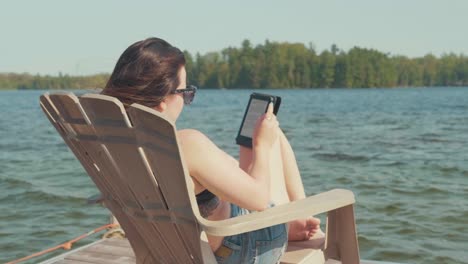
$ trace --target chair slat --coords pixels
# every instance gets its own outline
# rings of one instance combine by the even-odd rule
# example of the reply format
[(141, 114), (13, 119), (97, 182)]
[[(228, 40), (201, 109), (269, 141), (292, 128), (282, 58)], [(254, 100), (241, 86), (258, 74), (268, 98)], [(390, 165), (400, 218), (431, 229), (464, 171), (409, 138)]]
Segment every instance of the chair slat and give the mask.
[[(193, 188), (187, 188), (188, 182), (192, 180), (186, 178), (189, 174), (185, 168), (181, 154), (178, 145), (175, 126), (160, 113), (152, 109), (139, 105), (133, 105), (128, 111), (135, 129), (136, 137), (139, 145), (141, 145), (148, 159), (149, 164), (154, 175), (160, 185), (161, 192), (166, 202), (172, 217), (176, 217), (177, 228), (180, 234), (198, 263), (200, 263), (202, 258), (200, 251), (200, 229), (196, 218), (192, 210), (193, 201), (191, 203), (190, 193), (193, 199)], [(159, 145), (161, 149), (156, 149), (149, 147), (153, 144)]]
[[(110, 178), (109, 181), (113, 186), (121, 187), (125, 187), (127, 191), (124, 190), (117, 195), (129, 194), (123, 196), (119, 205), (123, 209), (127, 212), (124, 213), (128, 216), (128, 209), (131, 208), (137, 210), (141, 208), (138, 198), (132, 189), (128, 184), (127, 178), (124, 174), (125, 172), (121, 170), (122, 163), (119, 154), (117, 160), (111, 153), (113, 150), (115, 154), (116, 149), (109, 149), (109, 145), (101, 141), (101, 135), (100, 135), (103, 125), (93, 126), (96, 133), (96, 140), (84, 140), (92, 143), (99, 144), (104, 151), (104, 155), (99, 155), (95, 158), (98, 160), (104, 159), (100, 163), (106, 164), (106, 160), (109, 160), (110, 165), (104, 167), (109, 169), (104, 175)], [(162, 236), (160, 232), (147, 223), (146, 218), (137, 218), (130, 216), (131, 221), (143, 240), (139, 240), (145, 243), (150, 250), (154, 259), (159, 259), (164, 262), (170, 261), (171, 252), (166, 244), (161, 242)], [(116, 132), (121, 134), (120, 136), (132, 137), (128, 127), (117, 129)], [(100, 109), (88, 110), (83, 109), (84, 112), (88, 112), (88, 118), (91, 122), (95, 120), (93, 111), (100, 111)], [(120, 114), (121, 119), (117, 119), (122, 124), (129, 124), (123, 118), (122, 114)], [(105, 115), (108, 112), (104, 111), (104, 119), (108, 120), (112, 120), (109, 116)], [(111, 142), (120, 142), (118, 139)], [(120, 222), (119, 216), (115, 215), (119, 221)], [(105, 125), (103, 129), (107, 129)], [(137, 252), (136, 251), (137, 257), (139, 257)], [(96, 107), (100, 107), (98, 104)], [(122, 135), (123, 133), (127, 135)]]
[[(48, 112), (52, 112), (56, 122), (54, 125), (74, 154), (79, 159), (83, 166), (105, 198), (109, 198), (112, 194), (114, 199), (125, 200), (125, 193), (114, 185), (110, 184), (111, 180), (106, 180), (106, 176), (112, 175), (112, 165), (107, 164), (106, 159), (100, 158), (103, 151), (101, 145), (97, 142), (89, 142), (77, 140), (76, 131), (84, 131), (88, 134), (94, 135), (92, 129), (75, 129), (76, 124), (70, 124), (64, 120), (80, 119), (84, 120), (86, 119), (79, 108), (78, 99), (71, 93), (65, 94), (56, 94), (49, 97), (48, 95), (41, 97), (41, 104)], [(134, 230), (134, 226), (128, 218), (122, 211), (122, 207), (115, 204), (115, 202), (107, 201), (105, 203), (114, 215), (118, 217), (120, 225), (126, 230)], [(128, 232), (128, 236), (132, 242), (132, 246), (137, 254), (137, 257), (146, 255), (148, 251), (145, 244), (140, 237), (138, 232)], [(69, 112), (76, 113), (71, 119)], [(67, 110), (67, 114), (61, 114)], [(68, 130), (63, 128), (68, 126)], [(99, 166), (94, 166), (97, 162)], [(57, 106), (56, 108), (52, 100)], [(69, 118), (64, 118), (65, 115)], [(70, 111), (69, 109), (75, 109)]]
[(92, 125), (100, 142), (104, 144), (114, 162), (117, 173), (116, 177), (120, 178), (123, 184), (127, 185), (135, 197), (135, 204), (123, 205), (129, 209), (135, 221), (140, 226), (139, 230), (147, 230), (142, 236), (151, 235), (148, 241), (157, 253), (160, 261), (173, 263), (175, 259), (177, 263), (194, 263), (182, 240), (172, 221), (152, 221), (156, 218), (163, 219), (169, 215), (166, 203), (160, 192), (160, 186), (155, 179), (144, 154), (136, 143), (135, 133), (121, 103), (114, 98), (101, 95), (86, 95), (80, 98), (80, 102)]

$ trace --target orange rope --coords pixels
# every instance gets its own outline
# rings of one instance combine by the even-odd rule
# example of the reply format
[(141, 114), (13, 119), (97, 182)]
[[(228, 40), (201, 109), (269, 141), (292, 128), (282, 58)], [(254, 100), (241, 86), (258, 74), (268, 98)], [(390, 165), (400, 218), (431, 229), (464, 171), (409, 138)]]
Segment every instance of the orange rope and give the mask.
[(72, 244), (86, 237), (101, 231), (105, 229), (110, 229), (120, 225), (117, 224), (107, 224), (93, 230), (66, 242), (51, 248), (35, 253), (26, 257), (21, 258), (7, 263), (5, 264), (14, 264), (28, 260), (32, 258), (40, 256), (44, 254), (49, 253), (55, 250), (62, 248), (65, 250), (69, 250), (72, 248)]

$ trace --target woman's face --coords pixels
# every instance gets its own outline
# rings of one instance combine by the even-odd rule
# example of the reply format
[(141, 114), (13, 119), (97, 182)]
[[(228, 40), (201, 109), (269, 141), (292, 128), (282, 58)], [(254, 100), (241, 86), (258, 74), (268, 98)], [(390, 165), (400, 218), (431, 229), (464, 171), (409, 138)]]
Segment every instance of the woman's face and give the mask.
[[(157, 110), (165, 114), (174, 122), (176, 121), (180, 114), (183, 108), (184, 104), (183, 93), (179, 93), (177, 94), (169, 94), (160, 105), (156, 107), (156, 111)], [(179, 86), (175, 89), (182, 89), (186, 88), (186, 73), (185, 66), (182, 66), (179, 71), (178, 78), (179, 76)]]

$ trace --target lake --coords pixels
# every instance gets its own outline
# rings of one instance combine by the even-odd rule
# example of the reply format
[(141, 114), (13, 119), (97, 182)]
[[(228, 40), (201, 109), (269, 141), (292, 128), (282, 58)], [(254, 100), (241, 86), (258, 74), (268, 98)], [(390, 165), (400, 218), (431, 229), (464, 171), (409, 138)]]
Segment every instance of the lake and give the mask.
[[(455, 88), (342, 89), (286, 90), (260, 90), (283, 97), (278, 116), (279, 121), (295, 152), (307, 194), (311, 195), (335, 188), (351, 189), (356, 195), (356, 217), (362, 259), (382, 260), (406, 263), (468, 263), (468, 223), (468, 87)], [(108, 211), (103, 207), (86, 205), (86, 199), (98, 192), (89, 178), (40, 109), (39, 96), (46, 91), (0, 91), (0, 98), (0, 263), (22, 257), (71, 239), (107, 223)], [(199, 90), (192, 105), (185, 108), (177, 124), (178, 128), (195, 128), (206, 134), (221, 148), (236, 158), (238, 148), (234, 141), (251, 90)], [(77, 244), (82, 245), (96, 239), (95, 236)], [(40, 258), (28, 263), (34, 263), (45, 258)]]

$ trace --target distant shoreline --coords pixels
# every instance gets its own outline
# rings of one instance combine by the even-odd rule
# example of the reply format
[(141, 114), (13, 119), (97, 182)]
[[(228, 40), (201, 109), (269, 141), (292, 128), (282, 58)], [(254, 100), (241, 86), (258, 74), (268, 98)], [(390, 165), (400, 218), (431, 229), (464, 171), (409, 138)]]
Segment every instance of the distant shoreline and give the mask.
[[(218, 52), (209, 52), (202, 55), (197, 53), (195, 56), (184, 50), (188, 83), (201, 87), (219, 87), (225, 89), (262, 89), (266, 88), (277, 89), (342, 88), (363, 88), (370, 87), (383, 88), (406, 87), (461, 87), (468, 86), (468, 55), (448, 53), (438, 57), (431, 54), (418, 58), (409, 58), (405, 56), (393, 55), (375, 50), (355, 47), (346, 52), (334, 45), (318, 54), (313, 46), (308, 47), (301, 43), (273, 42), (267, 41), (254, 47), (249, 40), (244, 40), (240, 48), (232, 47), (226, 48)], [(44, 89), (83, 89), (83, 87), (104, 87), (111, 74), (105, 73), (86, 76), (74, 76), (59, 74), (58, 76), (9, 73), (0, 73), (0, 90), (9, 89), (27, 90)]]

